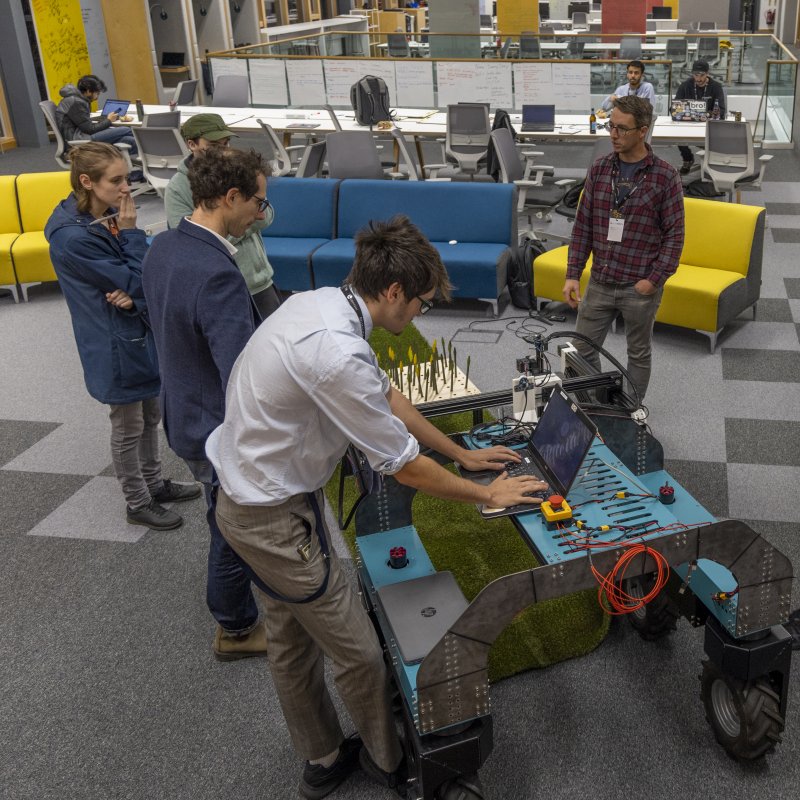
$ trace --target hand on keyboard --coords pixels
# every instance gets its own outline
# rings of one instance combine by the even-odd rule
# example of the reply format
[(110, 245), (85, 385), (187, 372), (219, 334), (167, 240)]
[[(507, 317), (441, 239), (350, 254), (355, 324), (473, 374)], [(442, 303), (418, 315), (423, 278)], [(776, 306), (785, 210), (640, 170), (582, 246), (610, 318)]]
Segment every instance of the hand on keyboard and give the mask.
[(458, 459), (459, 464), (465, 469), (472, 471), (494, 470), (499, 472), (506, 468), (509, 464), (514, 465), (520, 461), (520, 457), (510, 447), (500, 446), (494, 446), (473, 450), (463, 449)]
[(488, 486), (491, 498), (486, 505), (497, 508), (502, 508), (522, 504), (540, 504), (547, 496), (545, 492), (549, 485), (533, 476), (527, 475), (513, 477), (504, 472)]

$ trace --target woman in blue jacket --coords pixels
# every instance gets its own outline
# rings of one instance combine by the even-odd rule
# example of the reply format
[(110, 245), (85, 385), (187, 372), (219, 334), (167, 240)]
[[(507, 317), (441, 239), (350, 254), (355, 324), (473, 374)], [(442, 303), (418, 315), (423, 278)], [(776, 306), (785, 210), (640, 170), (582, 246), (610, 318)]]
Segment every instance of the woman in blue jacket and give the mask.
[(72, 194), (56, 207), (45, 228), (51, 258), (68, 306), (89, 395), (110, 406), (112, 462), (127, 503), (127, 522), (165, 531), (181, 526), (182, 518), (160, 504), (191, 499), (201, 494), (198, 485), (181, 485), (162, 478), (158, 438), (160, 381), (153, 337), (147, 325), (146, 307), (141, 285), (141, 265), (147, 246), (144, 231), (136, 227), (136, 209), (129, 190), (127, 165), (117, 149), (111, 145), (97, 142), (80, 145), (70, 151)]

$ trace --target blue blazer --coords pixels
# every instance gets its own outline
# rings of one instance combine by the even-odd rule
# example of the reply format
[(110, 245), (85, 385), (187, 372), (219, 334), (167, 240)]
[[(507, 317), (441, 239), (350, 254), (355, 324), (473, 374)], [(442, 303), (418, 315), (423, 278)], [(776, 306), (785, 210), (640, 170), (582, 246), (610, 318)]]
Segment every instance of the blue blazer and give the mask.
[(161, 406), (164, 427), (170, 447), (183, 459), (204, 460), (206, 438), (224, 419), (226, 386), (234, 363), (255, 329), (253, 307), (246, 284), (232, 257), (216, 236), (207, 230), (183, 219), (175, 229), (161, 233), (154, 238), (143, 264), (142, 282), (158, 353), (162, 379)]

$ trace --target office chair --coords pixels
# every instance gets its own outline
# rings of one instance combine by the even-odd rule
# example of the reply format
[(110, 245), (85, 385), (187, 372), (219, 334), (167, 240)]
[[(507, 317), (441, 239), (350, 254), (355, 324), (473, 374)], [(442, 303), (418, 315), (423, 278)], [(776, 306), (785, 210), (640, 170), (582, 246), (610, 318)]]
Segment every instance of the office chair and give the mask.
[[(538, 218), (551, 219), (550, 212), (562, 201), (567, 187), (576, 181), (572, 179), (560, 179), (548, 185), (543, 184), (546, 172), (554, 170), (552, 166), (534, 164), (534, 158), (543, 154), (535, 151), (519, 152), (516, 147), (510, 129), (502, 127), (492, 131), (490, 135), (500, 167), (501, 182), (515, 184), (519, 190), (518, 197), (517, 212), (521, 213), (527, 208), (539, 209), (536, 214)], [(533, 197), (528, 194), (530, 190), (535, 190)], [(525, 159), (524, 166), (521, 156)]]
[(292, 174), (298, 166), (300, 160), (293, 162), (291, 154), (306, 150), (306, 145), (298, 145), (285, 147), (281, 139), (270, 125), (257, 118), (256, 121), (261, 127), (266, 137), (269, 152), (267, 157), (275, 166), (272, 173), (273, 177), (278, 177)]
[(389, 173), (392, 178), (406, 178), (410, 180), (449, 180), (449, 177), (439, 177), (439, 172), (443, 170), (449, 170), (448, 165), (443, 163), (439, 164), (422, 164), (419, 157), (419, 152), (417, 148), (417, 139), (412, 135), (410, 143), (399, 128), (395, 128), (390, 132), (397, 146), (401, 161), (406, 167), (405, 172), (401, 171)]
[(620, 39), (620, 44), (618, 58), (622, 60), (628, 61), (642, 58), (642, 45), (641, 38), (637, 35), (623, 35)]
[(214, 82), (214, 90), (211, 103), (211, 107), (226, 107), (237, 108), (249, 106), (249, 80), (247, 76), (241, 75), (220, 75)]
[(578, 30), (588, 30), (589, 21), (588, 20), (588, 13), (580, 11), (573, 12), (571, 19), (573, 31)]
[(773, 155), (762, 155), (758, 158), (760, 165), (756, 165), (752, 135), (748, 122), (709, 120), (706, 126), (705, 147), (702, 154), (701, 175), (709, 177), (717, 191), (726, 193), (730, 202), (733, 198), (733, 191), (737, 193), (736, 203), (741, 202), (740, 186), (760, 187), (767, 162), (772, 159)]
[(141, 167), (147, 182), (163, 200), (165, 187), (176, 173), (178, 166), (190, 153), (177, 127), (140, 127), (132, 131), (139, 152), (138, 156), (141, 161)]
[(173, 99), (177, 106), (188, 105), (194, 105), (194, 102), (198, 80), (190, 80), (182, 81), (177, 84), (174, 94)]
[(520, 34), (519, 39), (519, 58), (526, 59), (542, 59), (539, 36), (532, 32), (526, 31)]
[(303, 178), (320, 177), (326, 153), (326, 144), (324, 140), (319, 142), (311, 143), (306, 146), (295, 173), (295, 178)]
[(567, 43), (567, 48), (565, 52), (567, 58), (572, 59), (580, 60), (584, 58), (584, 50), (587, 40), (585, 39), (580, 39), (576, 37), (571, 37)]
[(332, 106), (328, 104), (322, 107), (327, 111), (329, 115), (334, 128), (337, 132), (343, 130), (342, 126)]
[(55, 159), (58, 165), (65, 169), (70, 169), (70, 163), (65, 154), (69, 147), (85, 143), (86, 140), (75, 140), (67, 142), (64, 139), (56, 121), (56, 106), (53, 102), (48, 100), (39, 102), (39, 106), (50, 128), (55, 135), (56, 145)]
[(488, 104), (476, 103), (461, 103), (447, 106), (445, 152), (447, 159), (456, 163), (459, 172), (471, 179), (478, 173), (481, 163), (487, 158), (490, 129)]
[(507, 37), (501, 48), (500, 54), (500, 58), (505, 59), (509, 57), (509, 52), (512, 41), (510, 37)]
[(369, 131), (339, 131), (327, 134), (326, 143), (328, 174), (329, 178), (372, 179), (386, 179), (387, 175), (382, 166), (375, 140)]
[(589, 33), (602, 33), (602, 23), (594, 22), (589, 22)]
[(398, 58), (406, 58), (411, 57), (411, 52), (409, 44), (405, 34), (399, 33), (387, 33), (388, 53), (389, 57)]
[(710, 68), (717, 66), (720, 62), (720, 50), (718, 37), (705, 36), (697, 37), (697, 47), (695, 60), (703, 60), (708, 63)]
[(667, 38), (665, 56), (666, 60), (671, 61), (673, 68), (673, 72), (677, 71), (678, 75), (682, 77), (687, 77), (688, 73), (688, 63), (689, 59), (688, 52), (688, 45), (685, 38)]
[(145, 115), (142, 120), (142, 127), (179, 128), (181, 124), (181, 111), (159, 112)]

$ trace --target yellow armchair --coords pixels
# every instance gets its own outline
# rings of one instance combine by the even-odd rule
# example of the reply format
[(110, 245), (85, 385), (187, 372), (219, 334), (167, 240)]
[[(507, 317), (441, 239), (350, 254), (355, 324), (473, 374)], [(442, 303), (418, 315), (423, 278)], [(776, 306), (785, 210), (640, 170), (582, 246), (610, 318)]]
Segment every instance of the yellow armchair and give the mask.
[(44, 235), (44, 227), (56, 205), (68, 196), (71, 191), (69, 172), (58, 172), (22, 174), (16, 177), (16, 193), (22, 232), (11, 245), (11, 256), (16, 276), (22, 290), (23, 298), (28, 301), (27, 291), (30, 287), (43, 282), (56, 281), (57, 277), (49, 257), (49, 247)]
[(11, 256), (12, 245), (21, 232), (20, 222), (15, 193), (15, 176), (0, 176), (0, 289), (5, 289), (11, 291), (15, 302), (18, 302), (17, 283)]
[[(728, 323), (748, 308), (752, 308), (755, 318), (755, 306), (760, 294), (765, 218), (765, 209), (758, 207), (685, 197), (686, 232), (683, 250), (677, 272), (666, 281), (656, 321), (693, 329), (708, 336), (710, 340), (710, 352), (714, 352), (717, 336)], [(535, 259), (533, 267), (533, 291), (536, 300), (563, 300), (562, 289), (566, 274), (568, 248), (564, 246), (546, 252)], [(591, 257), (581, 277), (581, 290), (585, 289), (591, 266)]]

